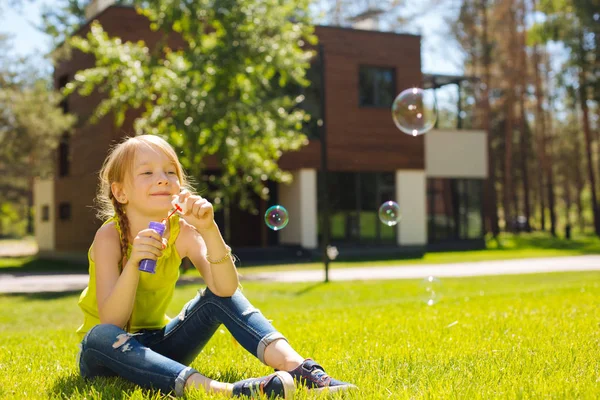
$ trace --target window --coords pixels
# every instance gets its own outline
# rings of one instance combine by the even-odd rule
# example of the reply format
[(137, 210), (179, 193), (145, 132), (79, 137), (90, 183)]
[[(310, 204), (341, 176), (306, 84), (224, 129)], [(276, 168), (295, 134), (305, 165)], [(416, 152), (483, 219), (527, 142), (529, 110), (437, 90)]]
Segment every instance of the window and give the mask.
[[(316, 58), (306, 72), (305, 80), (309, 81), (309, 85), (305, 87), (295, 83), (289, 83), (283, 90), (283, 95), (289, 96), (294, 99), (302, 95), (305, 99), (294, 107), (303, 110), (310, 116), (310, 120), (303, 122), (302, 127), (302, 132), (310, 139), (318, 139), (320, 136), (320, 124), (319, 122), (322, 118), (321, 106), (322, 102), (321, 65), (319, 58)], [(272, 80), (272, 84), (274, 88), (278, 87), (278, 83), (279, 75), (277, 74)]]
[(301, 92), (304, 96), (304, 101), (298, 106), (311, 116), (310, 120), (303, 124), (303, 131), (307, 136), (308, 138), (315, 139), (320, 138), (320, 124), (319, 122), (322, 118), (321, 111), (322, 95), (321, 70), (322, 66), (319, 60), (316, 60), (307, 71), (306, 78), (310, 83), (309, 87), (304, 87)]
[(359, 70), (359, 105), (362, 107), (391, 107), (396, 92), (395, 85), (395, 70), (392, 68), (386, 68), (361, 66)]
[(355, 173), (329, 172), (328, 177), (328, 189), (330, 224), (330, 237), (333, 243), (385, 243), (394, 244), (396, 240), (396, 226), (389, 227), (379, 221), (378, 210), (382, 203), (389, 200), (395, 200), (395, 181), (393, 173)]
[(427, 185), (428, 227), (428, 235), (430, 243), (448, 240), (479, 239), (483, 237), (483, 220), (482, 215), (483, 181), (475, 179), (434, 179), (428, 179)]
[(49, 216), (50, 209), (48, 205), (43, 205), (41, 208), (41, 220), (42, 222), (46, 222), (49, 221), (50, 217)]
[(70, 220), (71, 216), (71, 205), (72, 204), (64, 202), (66, 203), (60, 203), (59, 206), (59, 219), (62, 220)]
[(70, 139), (69, 134), (65, 133), (61, 138), (58, 148), (58, 169), (59, 177), (65, 177), (69, 175), (70, 171), (70, 166), (71, 162), (70, 155)]
[[(69, 79), (68, 75), (63, 75), (59, 77), (58, 82), (58, 90), (62, 89), (66, 86), (69, 81)], [(65, 114), (69, 112), (69, 107), (68, 100), (69, 99), (65, 98), (61, 101), (60, 105), (62, 109)]]

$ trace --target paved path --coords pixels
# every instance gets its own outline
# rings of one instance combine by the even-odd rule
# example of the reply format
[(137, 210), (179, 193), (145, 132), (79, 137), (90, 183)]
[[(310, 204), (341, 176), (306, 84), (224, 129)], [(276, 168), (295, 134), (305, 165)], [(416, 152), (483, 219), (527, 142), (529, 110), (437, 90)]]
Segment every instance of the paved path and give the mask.
[[(335, 269), (330, 271), (330, 280), (335, 281), (362, 280), (415, 279), (428, 276), (443, 277), (462, 277), (488, 275), (498, 275), (576, 271), (600, 271), (600, 255), (586, 255), (580, 256), (509, 260), (444, 264), (428, 264), (381, 267)], [(88, 274), (0, 274), (0, 293), (27, 293), (81, 291), (88, 283)], [(264, 272), (243, 276), (244, 281), (310, 282), (324, 281), (324, 270), (308, 270), (306, 271), (296, 271)], [(182, 278), (182, 283), (189, 282), (198, 282), (198, 279), (186, 277)]]
[(34, 255), (38, 252), (38, 247), (36, 241), (32, 239), (2, 239), (0, 242), (0, 257), (22, 257)]

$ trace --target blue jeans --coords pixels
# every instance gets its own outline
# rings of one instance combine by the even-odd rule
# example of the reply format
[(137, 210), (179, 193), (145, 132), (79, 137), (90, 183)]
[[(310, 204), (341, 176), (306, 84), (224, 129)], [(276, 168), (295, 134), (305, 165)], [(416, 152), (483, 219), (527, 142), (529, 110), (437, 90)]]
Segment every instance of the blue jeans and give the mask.
[(100, 376), (119, 376), (145, 388), (159, 389), (164, 393), (174, 392), (178, 397), (183, 395), (185, 384), (190, 375), (198, 372), (188, 366), (197, 356), (222, 323), (224, 324), (236, 340), (248, 351), (264, 363), (264, 351), (269, 344), (278, 339), (285, 339), (283, 335), (277, 331), (258, 309), (254, 308), (239, 290), (231, 297), (218, 297), (207, 288), (184, 306), (180, 314), (169, 322), (164, 328), (156, 330), (145, 330), (135, 333), (127, 333), (116, 325), (104, 324), (96, 325), (88, 332), (82, 341), (79, 356), (79, 366), (82, 377), (89, 378)]

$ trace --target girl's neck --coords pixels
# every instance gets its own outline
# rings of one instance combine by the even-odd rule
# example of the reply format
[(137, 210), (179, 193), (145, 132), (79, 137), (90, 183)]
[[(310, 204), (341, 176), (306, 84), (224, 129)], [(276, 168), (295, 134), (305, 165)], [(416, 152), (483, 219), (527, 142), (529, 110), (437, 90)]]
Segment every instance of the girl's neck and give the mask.
[[(130, 241), (134, 239), (140, 231), (148, 229), (150, 222), (162, 222), (163, 220), (169, 214), (165, 213), (164, 215), (147, 215), (139, 213), (137, 210), (131, 209), (127, 209), (126, 213), (129, 224), (130, 237)], [(169, 226), (169, 222), (165, 220), (166, 229), (162, 237), (168, 237)]]

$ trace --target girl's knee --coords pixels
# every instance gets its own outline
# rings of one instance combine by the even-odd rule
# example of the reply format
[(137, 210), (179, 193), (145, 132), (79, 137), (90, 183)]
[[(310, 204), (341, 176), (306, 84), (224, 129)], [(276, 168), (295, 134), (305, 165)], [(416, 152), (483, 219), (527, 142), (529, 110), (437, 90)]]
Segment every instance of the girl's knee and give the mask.
[(132, 337), (123, 330), (123, 329), (111, 324), (99, 324), (90, 329), (90, 330), (83, 339), (83, 345), (84, 349), (87, 347), (102, 347), (108, 345), (113, 345), (123, 342), (123, 344)]

